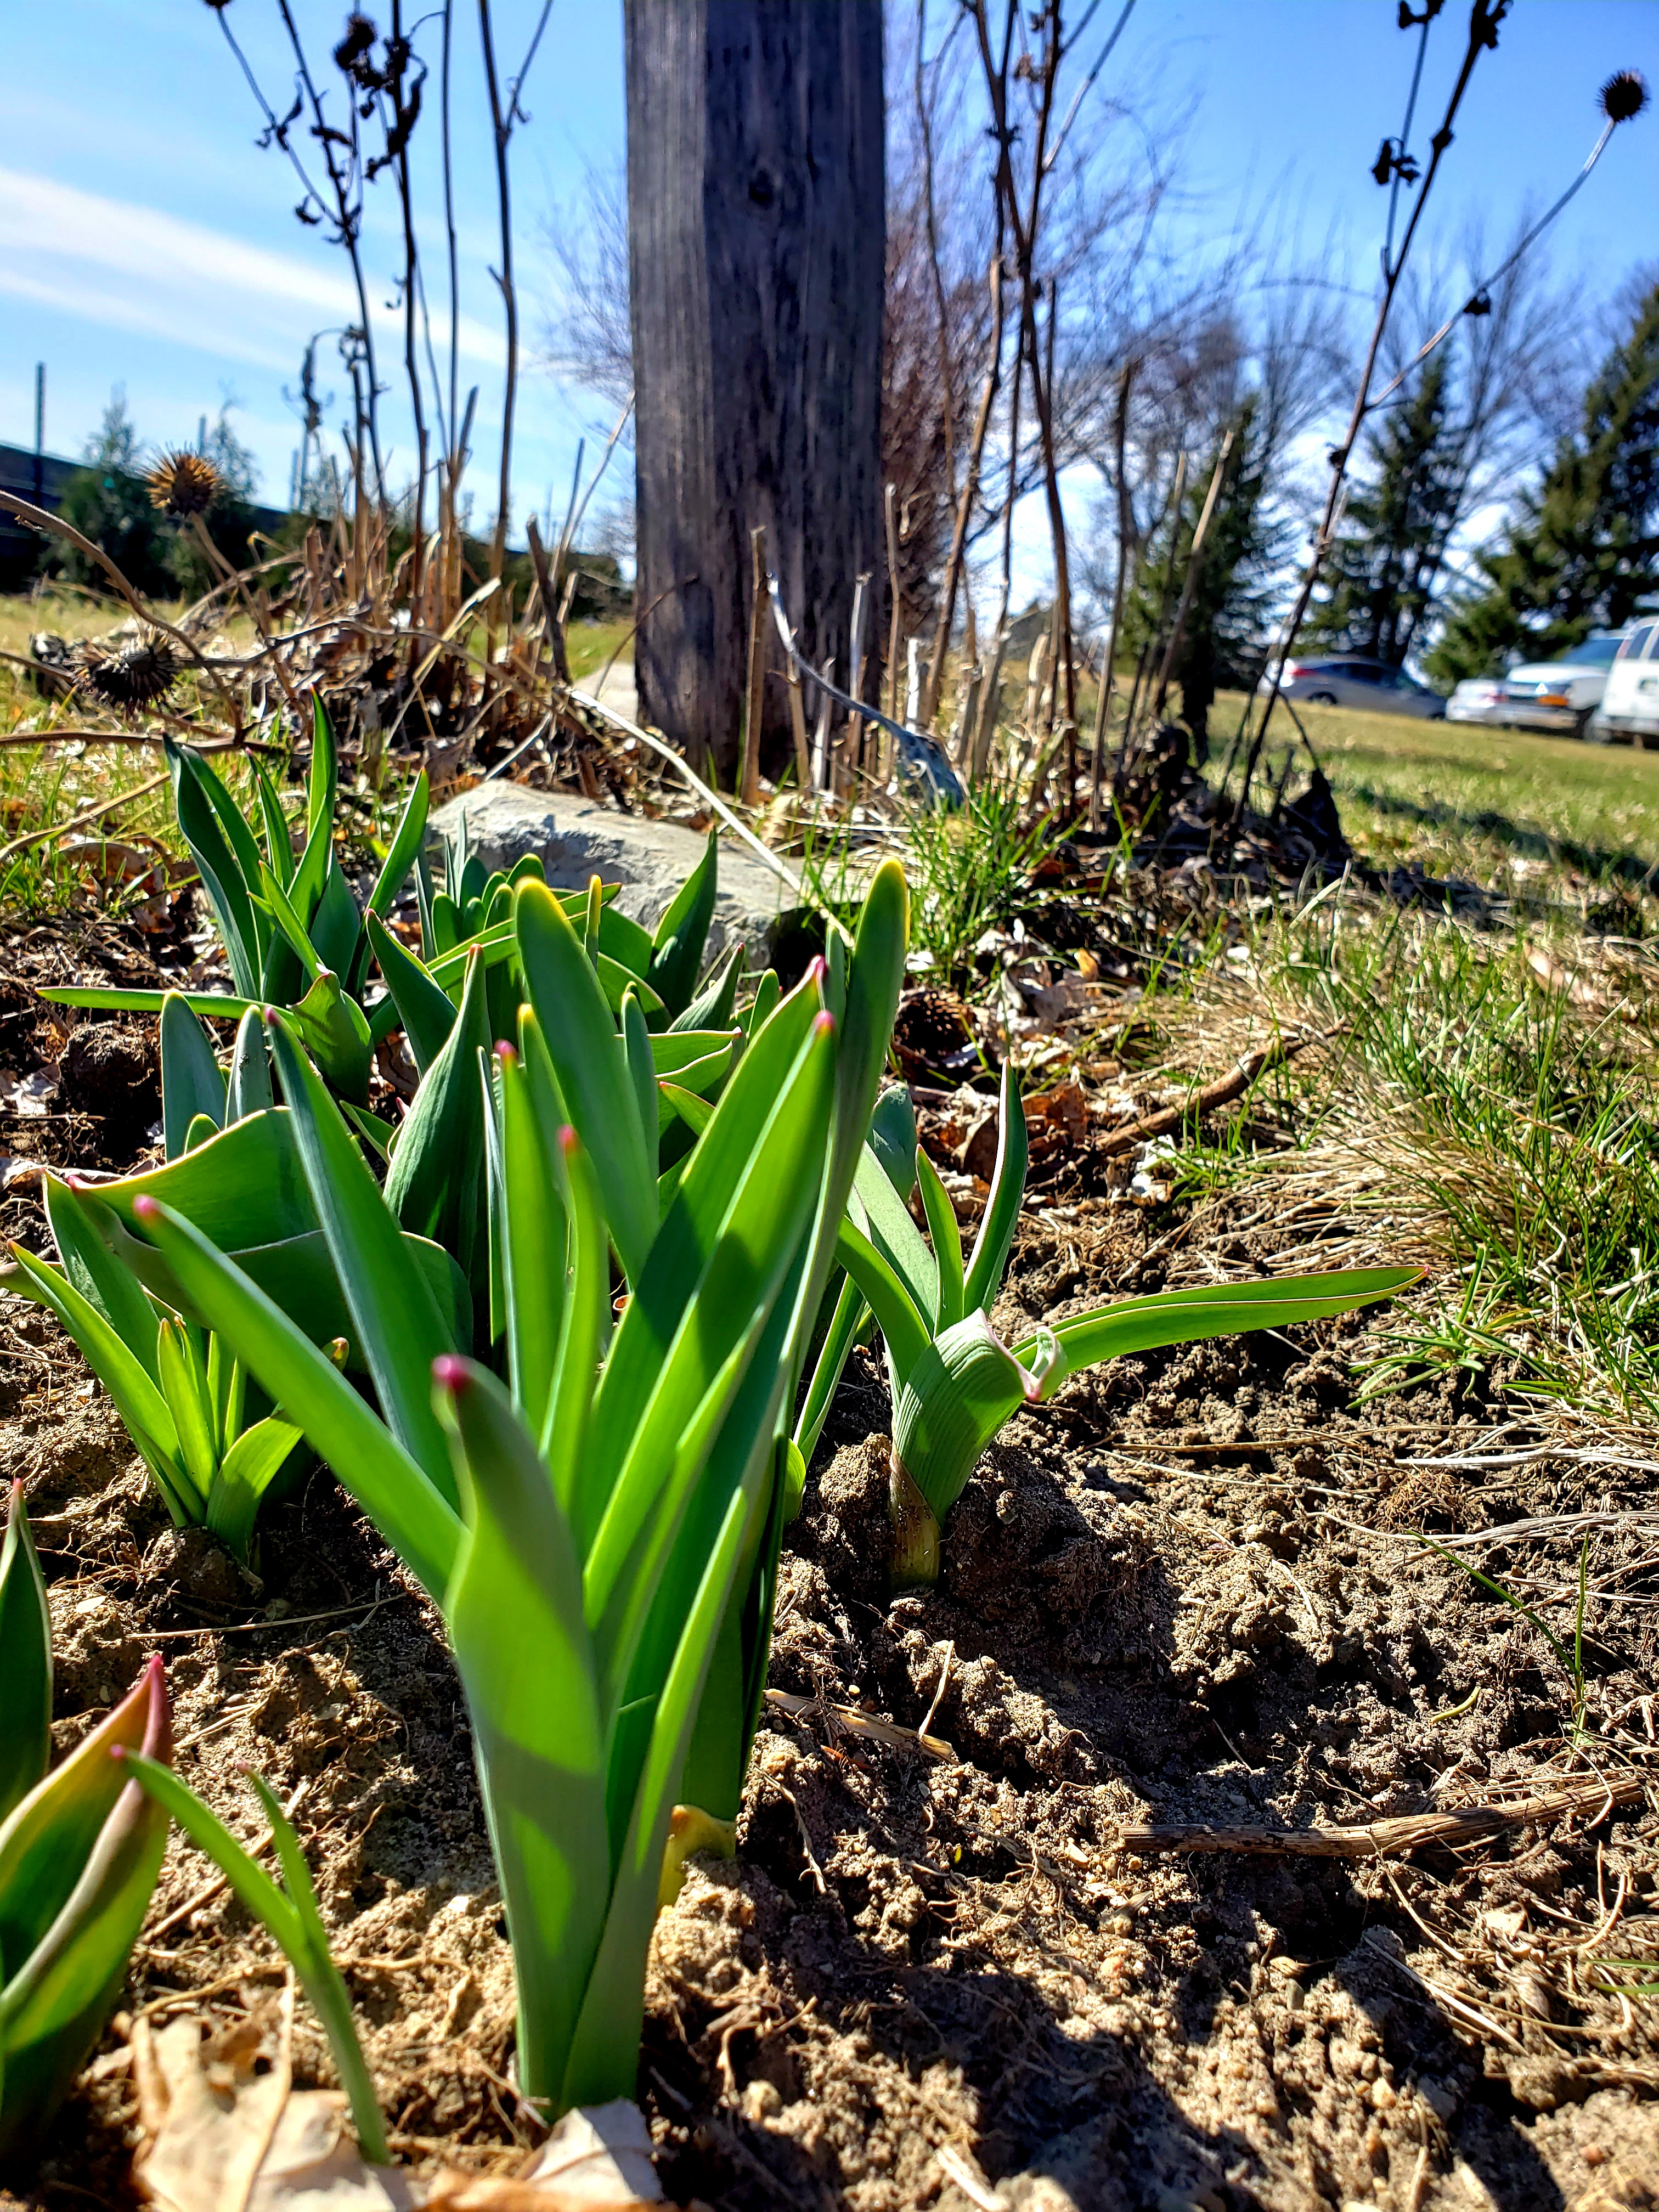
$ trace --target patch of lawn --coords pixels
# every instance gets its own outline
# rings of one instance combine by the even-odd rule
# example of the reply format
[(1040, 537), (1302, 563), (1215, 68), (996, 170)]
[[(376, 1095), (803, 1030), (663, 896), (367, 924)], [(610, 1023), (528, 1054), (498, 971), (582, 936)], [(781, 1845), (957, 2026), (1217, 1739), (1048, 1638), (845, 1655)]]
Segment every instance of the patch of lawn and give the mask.
[[(1437, 873), (1455, 872), (1498, 887), (1505, 873), (1525, 878), (1540, 862), (1567, 865), (1593, 878), (1629, 884), (1659, 868), (1659, 757), (1627, 746), (1595, 746), (1567, 738), (1476, 725), (1431, 721), (1299, 704), (1297, 708), (1333, 787), (1346, 832), (1357, 848), (1378, 866), (1419, 859)], [(1294, 726), (1277, 712), (1269, 744), (1275, 781)], [(1222, 695), (1212, 726), (1231, 732), (1244, 704), (1239, 695)], [(1305, 751), (1291, 780), (1294, 789), (1304, 780)]]

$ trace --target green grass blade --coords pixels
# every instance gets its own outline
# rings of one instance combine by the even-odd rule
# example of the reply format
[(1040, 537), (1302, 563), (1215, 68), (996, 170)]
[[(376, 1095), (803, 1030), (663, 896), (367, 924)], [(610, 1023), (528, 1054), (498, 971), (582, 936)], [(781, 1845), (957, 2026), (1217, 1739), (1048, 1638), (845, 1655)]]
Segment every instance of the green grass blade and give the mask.
[(702, 1029), (726, 1029), (732, 1025), (738, 989), (746, 966), (746, 949), (741, 939), (732, 946), (725, 961), (716, 969), (703, 988), (669, 1024), (668, 1032)]
[(249, 1559), (256, 1519), (264, 1492), (302, 1439), (300, 1429), (284, 1419), (271, 1415), (236, 1435), (223, 1454), (206, 1498), (205, 1525), (242, 1563)]
[(514, 1049), (498, 1049), (501, 1091), (503, 1269), (510, 1376), (514, 1404), (532, 1435), (539, 1438), (547, 1419), (562, 1331), (567, 1269), (568, 1219), (552, 1159), (520, 1055)]
[(112, 1251), (100, 1231), (94, 1212), (80, 1194), (49, 1174), (43, 1178), (45, 1207), (67, 1280), (104, 1315), (128, 1349), (154, 1382), (160, 1382), (156, 1365), (156, 1312), (135, 1273)]
[(569, 1221), (569, 1269), (556, 1371), (538, 1445), (560, 1509), (574, 1522), (580, 1474), (589, 1464), (587, 1445), (597, 1373), (610, 1322), (609, 1243), (596, 1176), (575, 1133), (567, 1127), (556, 1133), (556, 1164), (562, 1170), (563, 1194)]
[(169, 1406), (149, 1368), (139, 1361), (101, 1312), (62, 1274), (14, 1244), (9, 1249), (21, 1280), (15, 1277), (7, 1286), (50, 1308), (109, 1393), (118, 1413), (157, 1477), (170, 1504), (187, 1500), (191, 1491), (179, 1454), (179, 1441)]
[(848, 1278), (843, 1279), (832, 1316), (795, 1427), (793, 1440), (804, 1462), (811, 1462), (852, 1349), (871, 1312), (856, 1285)]
[(365, 921), (366, 935), (394, 1005), (418, 1073), (423, 1076), (443, 1048), (457, 1020), (457, 1006), (420, 961), (406, 950), (378, 915), (370, 915)]
[(754, 1500), (746, 1489), (732, 1494), (684, 1618), (684, 1625), (654, 1716), (646, 1757), (633, 1802), (599, 1946), (595, 1955), (557, 2095), (561, 2106), (584, 2105), (631, 2094), (638, 2069), (645, 1964), (654, 1919), (668, 1826), (709, 1664), (734, 1585)]
[(615, 1700), (629, 1680), (635, 1645), (718, 1423), (726, 1410), (816, 1209), (824, 1170), (836, 1071), (833, 1024), (822, 1015), (816, 1019), (733, 1196), (706, 1267), (684, 1302), (684, 1316), (647, 1401), (586, 1562), (584, 1601)]
[(371, 2076), (358, 2039), (348, 1990), (332, 1959), (309, 1871), (296, 1835), (270, 1787), (259, 1774), (248, 1776), (267, 1818), (283, 1873), (284, 1891), (294, 1911), (300, 1937), (298, 1954), (289, 1954), (328, 2035), (341, 2081), (344, 2086), (363, 2155), (372, 2165), (390, 2165), (391, 2154)]
[(876, 1155), (866, 1144), (856, 1164), (853, 1187), (864, 1210), (868, 1237), (900, 1278), (912, 1303), (932, 1328), (937, 1322), (940, 1293), (939, 1268), (934, 1255), (929, 1250), (906, 1205), (885, 1175)]
[(325, 968), (306, 925), (286, 890), (270, 866), (261, 860), (257, 880), (261, 898), (308, 981), (314, 982)]
[(195, 1494), (191, 1518), (202, 1521), (218, 1464), (213, 1413), (205, 1372), (184, 1322), (164, 1317), (158, 1328), (157, 1358), (161, 1383), (179, 1442), (179, 1457)]
[(295, 865), (291, 835), (278, 793), (263, 762), (255, 755), (250, 757), (266, 843), (265, 860), (285, 889), (292, 883)]
[(836, 1255), (876, 1316), (896, 1373), (902, 1379), (916, 1366), (933, 1340), (928, 1323), (894, 1267), (852, 1221), (844, 1219), (837, 1233)]
[(998, 1147), (988, 1197), (963, 1285), (963, 1311), (990, 1311), (999, 1294), (1019, 1215), (1029, 1161), (1028, 1133), (1017, 1073), (1011, 1060), (1005, 1060), (1001, 1080)]
[(621, 1036), (625, 1062), (633, 1089), (635, 1103), (641, 1129), (645, 1133), (653, 1173), (655, 1170), (654, 1143), (659, 1130), (659, 1103), (658, 1097), (656, 1072), (645, 1018), (637, 994), (631, 990), (624, 995), (621, 1014)]
[(331, 844), (337, 793), (337, 755), (331, 724), (319, 697), (313, 693), (313, 748), (307, 786), (307, 840), (291, 885), (293, 908), (307, 927), (324, 894), (332, 854)]
[(781, 985), (775, 969), (769, 968), (762, 972), (757, 981), (754, 998), (742, 1021), (745, 1039), (752, 1039), (764, 1026), (781, 999)]
[(416, 775), (368, 900), (366, 912), (382, 919), (390, 913), (409, 876), (424, 836), (429, 805), (429, 779), (424, 768)]
[[(318, 1215), (352, 1317), (351, 1336), (366, 1359), (388, 1427), (440, 1494), (454, 1504), (449, 1449), (432, 1408), (429, 1380), (432, 1360), (455, 1348), (425, 1279), (410, 1267), (399, 1229), (349, 1128), (282, 1016), (270, 1017), (273, 1050)], [(302, 1408), (282, 1390), (271, 1394), (295, 1418), (303, 1418)], [(237, 1343), (238, 1354), (259, 1372), (247, 1349)]]
[(257, 1010), (251, 1008), (240, 1018), (232, 1052), (224, 1117), (225, 1126), (271, 1108), (275, 1102), (262, 1018)]
[(915, 1170), (932, 1239), (937, 1270), (938, 1287), (937, 1328), (941, 1332), (961, 1319), (964, 1310), (964, 1281), (961, 1239), (954, 1208), (931, 1159), (919, 1146), (915, 1157)]
[(21, 1481), (15, 1480), (9, 1486), (4, 1538), (0, 1543), (0, 1680), (6, 1686), (0, 1705), (0, 1823), (46, 1774), (50, 1756), (52, 1669), (50, 1619), (45, 1588), (27, 1520)]
[(200, 1309), (289, 1420), (299, 1425), (312, 1446), (431, 1595), (440, 1601), (453, 1565), (460, 1522), (448, 1494), (453, 1474), (447, 1468), (443, 1487), (436, 1486), (326, 1356), (236, 1267), (181, 1218), (145, 1200), (146, 1227)]
[(331, 1954), (308, 1870), (296, 1836), (270, 1787), (257, 1774), (249, 1777), (268, 1820), (284, 1880), (280, 1887), (204, 1802), (166, 1765), (129, 1753), (122, 1762), (143, 1790), (216, 1865), (245, 1910), (263, 1923), (287, 1956), (325, 2030), (365, 2157), (374, 2164), (388, 2165), (391, 2155), (382, 2120), (356, 2029), (349, 1993)]
[(605, 1810), (605, 1736), (594, 1692), (595, 1660), (582, 1612), (580, 1570), (568, 1528), (533, 1443), (495, 1380), (467, 1361), (445, 1360), (436, 1373), (455, 1437), (466, 1528), (444, 1609), (471, 1715), (513, 1948), (519, 1995), (519, 2079), (526, 2095), (558, 2097), (590, 1966), (603, 1926), (611, 1875)]
[(702, 858), (689, 875), (656, 926), (648, 979), (671, 1016), (684, 1012), (695, 995), (717, 896), (718, 834), (711, 829)]
[[(1126, 1300), (1055, 1322), (1053, 1332), (1073, 1371), (1126, 1353), (1331, 1317), (1394, 1295), (1421, 1278), (1419, 1267), (1395, 1267), (1325, 1273), (1238, 1284), (1209, 1285)], [(1033, 1336), (1013, 1346), (1014, 1356), (1025, 1364), (1039, 1341)]]
[[(78, 1009), (158, 1013), (169, 994), (164, 990), (105, 988), (97, 987), (42, 987), (38, 995), (48, 1002)], [(257, 1011), (262, 1000), (256, 997), (242, 997), (218, 992), (192, 991), (176, 993), (195, 1014), (237, 1021), (250, 1011)]]
[(582, 1488), (573, 1518), (583, 1549), (591, 1542), (634, 1430), (684, 1313), (687, 1300), (708, 1262), (734, 1193), (752, 1158), (757, 1145), (822, 1006), (817, 976), (810, 974), (756, 1040), (726, 1085), (712, 1119), (683, 1169), (672, 1202), (658, 1231), (647, 1273), (635, 1285), (611, 1346), (595, 1403), (592, 1432), (582, 1463)]
[(907, 1200), (915, 1187), (917, 1139), (914, 1110), (907, 1085), (895, 1083), (882, 1092), (871, 1117), (867, 1142), (899, 1196)]
[(515, 893), (514, 922), (527, 991), (571, 1118), (593, 1164), (611, 1233), (629, 1282), (636, 1284), (657, 1231), (654, 1102), (649, 1145), (605, 994), (564, 911), (544, 886), (528, 880)]
[(204, 783), (210, 773), (193, 753), (168, 737), (163, 742), (179, 828), (196, 862), (224, 942), (237, 994), (250, 1001), (258, 992), (264, 944), (249, 892), (258, 881), (258, 856), (255, 849), (253, 873), (246, 873), (231, 848)]
[(362, 944), (362, 920), (354, 894), (337, 860), (331, 856), (323, 893), (308, 925), (309, 938), (324, 968), (345, 979), (359, 973)]
[(222, 1127), (226, 1114), (227, 1085), (210, 1041), (199, 1021), (178, 993), (167, 993), (162, 1005), (160, 1026), (163, 1133), (165, 1156), (171, 1160), (186, 1149), (185, 1133), (195, 1117), (204, 1115), (216, 1128)]
[(486, 1188), (483, 1180), (483, 1096), (479, 1081), (479, 1057), (489, 1046), (485, 973), (481, 959), (470, 961), (459, 1016), (420, 1085), (414, 1104), (401, 1127), (385, 1184), (385, 1207), (406, 1231), (434, 1237), (453, 1254), (478, 1297), (484, 1289)]

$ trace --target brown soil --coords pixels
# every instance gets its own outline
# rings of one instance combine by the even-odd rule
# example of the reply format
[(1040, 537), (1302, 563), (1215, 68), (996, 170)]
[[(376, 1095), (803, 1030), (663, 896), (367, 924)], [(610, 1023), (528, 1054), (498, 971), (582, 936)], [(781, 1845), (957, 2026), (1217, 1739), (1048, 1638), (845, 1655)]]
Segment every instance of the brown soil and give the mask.
[[(1648, 1500), (1645, 1474), (1549, 1455), (1481, 1474), (1410, 1464), (1489, 1433), (1504, 1410), (1461, 1378), (1351, 1412), (1353, 1322), (1125, 1359), (1014, 1421), (972, 1480), (947, 1530), (939, 1589), (883, 1602), (884, 1393), (872, 1361), (854, 1356), (784, 1558), (772, 1684), (814, 1705), (770, 1714), (757, 1742), (734, 1864), (698, 1863), (658, 1931), (640, 2079), (670, 2197), (746, 2212), (779, 2204), (873, 2212), (998, 2203), (1028, 2212), (1339, 2208), (1632, 2208), (1659, 2203), (1658, 2053), (1650, 2002), (1605, 1993), (1569, 1954), (1620, 1912), (1619, 1956), (1652, 1957), (1656, 1934), (1652, 1815), (1557, 1824), (1411, 1863), (1128, 1855), (1119, 1832), (1146, 1820), (1306, 1826), (1475, 1802), (1639, 1754), (1651, 1735), (1653, 1575), (1634, 1522), (1599, 1536), (1595, 1574), (1632, 1601), (1590, 1611), (1592, 1712), (1624, 1717), (1585, 1753), (1567, 1749), (1572, 1692), (1535, 1629), (1410, 1535)], [(268, 1511), (257, 1582), (200, 1537), (173, 1533), (119, 1425), (52, 1322), (9, 1308), (0, 1346), (0, 1455), (27, 1485), (55, 1618), (59, 1749), (128, 1686), (149, 1649), (167, 1655), (182, 1773), (248, 1838), (259, 1829), (239, 1766), (256, 1765), (295, 1810), (401, 2154), (499, 2166), (538, 2131), (511, 2088), (512, 1984), (459, 1691), (437, 1620), (325, 1474)], [(125, 2018), (195, 2007), (221, 2030), (270, 2010), (281, 1973), (273, 1948), (175, 1836), (118, 2018), (33, 2172), (9, 2178), (32, 2202), (121, 2203), (129, 2145)], [(1027, 1222), (1000, 1322), (1010, 1328), (1106, 1297), (1255, 1269), (1284, 1233), (1226, 1205), (1196, 1214), (1087, 1200)], [(1524, 1540), (1482, 1556), (1513, 1585), (1561, 1583), (1567, 1547)], [(837, 1705), (949, 1740), (949, 1761), (847, 1725)], [(301, 2006), (296, 2075), (328, 2079), (325, 2046)]]

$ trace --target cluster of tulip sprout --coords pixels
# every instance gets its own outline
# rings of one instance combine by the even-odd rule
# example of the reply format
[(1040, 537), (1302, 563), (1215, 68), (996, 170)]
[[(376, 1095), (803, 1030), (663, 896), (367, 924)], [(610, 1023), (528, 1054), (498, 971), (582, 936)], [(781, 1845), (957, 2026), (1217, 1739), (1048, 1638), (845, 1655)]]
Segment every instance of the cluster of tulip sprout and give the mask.
[[(251, 1560), (262, 1504), (320, 1459), (441, 1611), (463, 1686), (518, 1980), (517, 2081), (550, 2112), (634, 2092), (650, 1929), (688, 1848), (731, 1847), (750, 1749), (762, 1714), (782, 1537), (852, 1343), (878, 1326), (892, 1388), (893, 1586), (931, 1582), (949, 1509), (999, 1428), (1080, 1367), (1136, 1349), (1339, 1313), (1400, 1288), (1406, 1269), (1315, 1276), (1126, 1301), (1003, 1343), (990, 1325), (1018, 1217), (1027, 1156), (1016, 1082), (1005, 1070), (998, 1167), (972, 1253), (899, 1095), (879, 1096), (904, 968), (908, 894), (896, 862), (877, 870), (857, 920), (789, 991), (733, 951), (708, 969), (717, 865), (714, 842), (653, 932), (626, 918), (603, 886), (556, 894), (533, 862), (497, 875), (453, 850), (437, 891), (421, 852), (426, 793), (418, 786), (362, 912), (331, 854), (334, 745), (319, 713), (301, 857), (268, 784), (246, 821), (204, 763), (173, 748), (178, 811), (225, 937), (235, 994), (167, 994), (162, 1005), (165, 1162), (126, 1178), (48, 1180), (55, 1262), (15, 1249), (4, 1286), (51, 1308), (100, 1377), (175, 1522), (201, 1522)], [(282, 1880), (262, 1872), (168, 1765), (167, 1698), (158, 1662), (93, 1737), (47, 1771), (51, 1655), (40, 1572), (15, 1492), (0, 1573), (0, 2151), (40, 2125), (98, 2034), (154, 1883), (169, 1817), (211, 1856), (288, 1952), (330, 2035), (366, 2154), (386, 2157), (384, 2130), (298, 1844), (263, 1784)], [(419, 1084), (395, 1126), (369, 1110), (369, 1051), (399, 1030)], [(417, 954), (386, 923), (412, 869), (422, 921)], [(236, 1024), (227, 1067), (201, 1018)]]

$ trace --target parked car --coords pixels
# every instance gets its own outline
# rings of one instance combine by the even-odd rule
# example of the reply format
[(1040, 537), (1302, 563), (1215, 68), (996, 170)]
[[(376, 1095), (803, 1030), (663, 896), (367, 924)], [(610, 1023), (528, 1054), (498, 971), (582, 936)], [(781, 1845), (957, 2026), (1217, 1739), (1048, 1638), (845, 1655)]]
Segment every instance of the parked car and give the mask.
[(1504, 720), (1504, 685), (1500, 679), (1482, 678), (1464, 679), (1456, 685), (1445, 705), (1445, 720), (1456, 722), (1500, 723)]
[(1659, 621), (1648, 621), (1626, 630), (1607, 673), (1601, 698), (1585, 733), (1592, 741), (1634, 740), (1648, 750), (1659, 750)]
[[(1431, 719), (1444, 715), (1445, 701), (1397, 668), (1373, 659), (1349, 656), (1315, 659), (1296, 656), (1285, 661), (1279, 687), (1282, 694), (1297, 700)], [(1264, 675), (1257, 689), (1264, 693), (1272, 689), (1272, 671)]]
[(1601, 703), (1607, 676), (1626, 633), (1620, 631), (1597, 631), (1556, 659), (1522, 664), (1511, 668), (1504, 679), (1503, 721), (1521, 727), (1561, 732), (1583, 738), (1588, 733), (1592, 715)]

